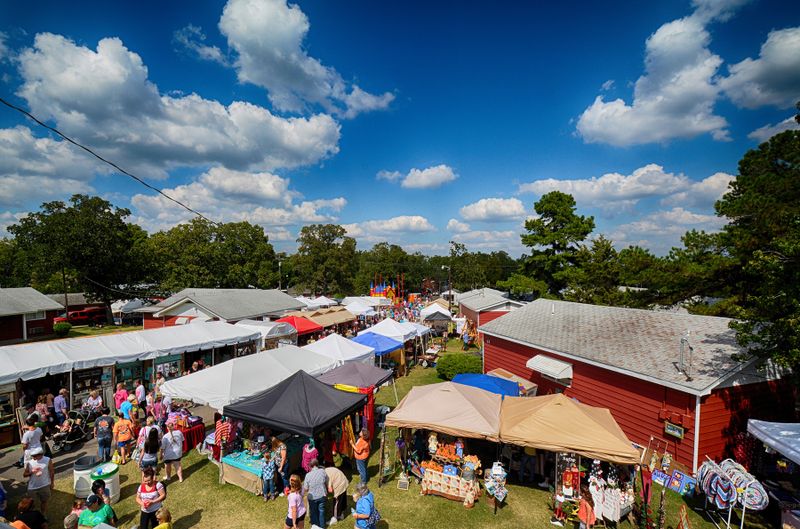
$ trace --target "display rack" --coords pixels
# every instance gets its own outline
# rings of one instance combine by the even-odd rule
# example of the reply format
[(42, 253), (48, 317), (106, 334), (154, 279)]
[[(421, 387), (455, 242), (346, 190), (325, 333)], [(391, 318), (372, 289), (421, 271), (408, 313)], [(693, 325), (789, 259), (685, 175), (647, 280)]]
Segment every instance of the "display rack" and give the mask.
[(466, 480), (457, 475), (450, 475), (430, 469), (426, 469), (423, 475), (421, 485), (421, 494), (426, 495), (437, 495), (450, 499), (464, 502), (466, 507), (470, 507), (479, 494), (479, 488), (476, 480)]

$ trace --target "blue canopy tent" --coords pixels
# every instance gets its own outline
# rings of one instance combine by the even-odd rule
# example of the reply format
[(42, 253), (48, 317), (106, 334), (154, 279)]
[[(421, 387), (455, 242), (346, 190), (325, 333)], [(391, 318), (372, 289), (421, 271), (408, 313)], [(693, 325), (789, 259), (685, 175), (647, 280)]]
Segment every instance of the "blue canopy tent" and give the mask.
[(455, 375), (452, 382), (475, 387), (504, 396), (511, 396), (516, 397), (520, 396), (520, 389), (518, 384), (512, 381), (490, 375), (469, 373)]
[(379, 365), (382, 366), (383, 356), (393, 352), (404, 347), (403, 343), (379, 334), (371, 332), (364, 332), (351, 339), (355, 342), (372, 348), (375, 350), (375, 354), (379, 359)]

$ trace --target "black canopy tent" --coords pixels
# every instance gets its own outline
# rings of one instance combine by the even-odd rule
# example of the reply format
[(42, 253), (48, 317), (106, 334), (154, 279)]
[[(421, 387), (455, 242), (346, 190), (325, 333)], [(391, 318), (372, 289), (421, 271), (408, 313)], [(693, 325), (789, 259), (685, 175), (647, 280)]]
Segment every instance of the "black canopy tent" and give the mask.
[(435, 311), (430, 314), (424, 318), (424, 321), (431, 322), (444, 321), (448, 321), (446, 322), (453, 321), (451, 317), (439, 311)]
[(275, 430), (310, 437), (317, 435), (338, 423), (342, 418), (361, 409), (367, 400), (367, 395), (340, 391), (321, 382), (304, 371), (299, 371), (292, 376), (270, 389), (225, 406), (222, 411), (225, 416), (265, 426)]
[(374, 366), (361, 363), (347, 363), (323, 374), (318, 376), (316, 379), (330, 385), (341, 384), (361, 388), (367, 388), (371, 386), (378, 386), (391, 379), (393, 376), (392, 370), (387, 370)]

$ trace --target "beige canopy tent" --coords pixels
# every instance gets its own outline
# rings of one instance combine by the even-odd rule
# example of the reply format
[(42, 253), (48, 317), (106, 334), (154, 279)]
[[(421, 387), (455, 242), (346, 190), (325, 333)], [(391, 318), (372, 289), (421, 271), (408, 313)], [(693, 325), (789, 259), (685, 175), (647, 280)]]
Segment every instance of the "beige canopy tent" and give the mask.
[(622, 431), (608, 409), (581, 404), (561, 394), (555, 394), (539, 397), (507, 397), (503, 400), (500, 424), (500, 435), (502, 442), (557, 452), (575, 452), (584, 456), (617, 463), (628, 463), (633, 464), (639, 462), (640, 455)]
[(394, 410), (386, 416), (385, 426), (402, 428), (427, 429), (450, 435), (499, 441), (499, 434), (501, 403), (501, 396), (478, 388), (450, 382), (413, 387)]

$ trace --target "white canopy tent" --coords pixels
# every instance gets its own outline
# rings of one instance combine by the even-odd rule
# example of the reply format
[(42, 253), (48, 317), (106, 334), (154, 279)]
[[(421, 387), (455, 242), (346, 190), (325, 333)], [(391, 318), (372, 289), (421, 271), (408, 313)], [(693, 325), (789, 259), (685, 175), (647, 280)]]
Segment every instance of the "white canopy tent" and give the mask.
[(369, 365), (374, 365), (375, 361), (375, 350), (371, 347), (366, 346), (352, 341), (338, 334), (331, 334), (322, 339), (304, 346), (303, 348), (331, 358), (337, 362), (337, 366), (347, 363), (363, 363)]
[(748, 419), (748, 432), (768, 446), (800, 466), (800, 423), (787, 423), (769, 422), (760, 420)]
[(431, 333), (431, 329), (425, 325), (419, 323), (413, 322), (402, 322), (409, 325), (414, 328), (416, 336), (421, 338)]
[(387, 307), (392, 305), (391, 301), (387, 298), (383, 297), (367, 296), (353, 296), (351, 297), (345, 297), (342, 302), (343, 305), (347, 305), (355, 301), (359, 301), (366, 305), (373, 307)]
[(329, 298), (325, 296), (318, 296), (317, 298), (313, 299), (313, 303), (317, 304), (318, 306), (325, 307), (337, 306), (339, 304), (336, 300)]
[(450, 312), (447, 308), (443, 307), (437, 303), (433, 303), (425, 307), (420, 311), (420, 318), (423, 319), (432, 314), (437, 312), (445, 315), (451, 318), (453, 317)]
[(247, 329), (260, 332), (262, 337), (261, 344), (263, 348), (266, 340), (273, 339), (277, 339), (284, 337), (291, 340), (296, 344), (297, 338), (297, 330), (287, 323), (246, 319), (239, 321), (234, 325)]
[(161, 387), (162, 394), (177, 398), (187, 399), (196, 403), (210, 406), (220, 411), (226, 405), (270, 388), (302, 370), (313, 376), (321, 375), (337, 366), (336, 361), (326, 356), (294, 346), (290, 345), (233, 359), (188, 375), (165, 382)]
[(311, 310), (317, 309), (322, 307), (322, 305), (318, 304), (314, 299), (308, 298), (304, 296), (299, 296), (295, 298), (299, 302), (304, 304), (306, 309)]
[(369, 332), (382, 335), (397, 341), (403, 343), (416, 337), (417, 333), (416, 329), (412, 326), (408, 324), (398, 322), (390, 318), (386, 318), (375, 325), (359, 332), (359, 335)]
[(115, 301), (111, 305), (111, 309), (113, 314), (127, 314), (133, 312), (137, 309), (142, 308), (145, 304), (144, 300), (138, 299), (124, 300)]
[(259, 340), (259, 333), (222, 322), (210, 322), (202, 324), (174, 326), (148, 330), (136, 331), (83, 338), (56, 340), (0, 347), (0, 384), (11, 383), (19, 379), (29, 380), (52, 374), (69, 372), (74, 369), (84, 369), (140, 360), (146, 360), (160, 357), (216, 348)]
[(348, 311), (357, 316), (372, 316), (376, 314), (375, 310), (371, 306), (367, 305), (360, 301), (354, 301), (349, 304), (345, 305), (345, 307)]

